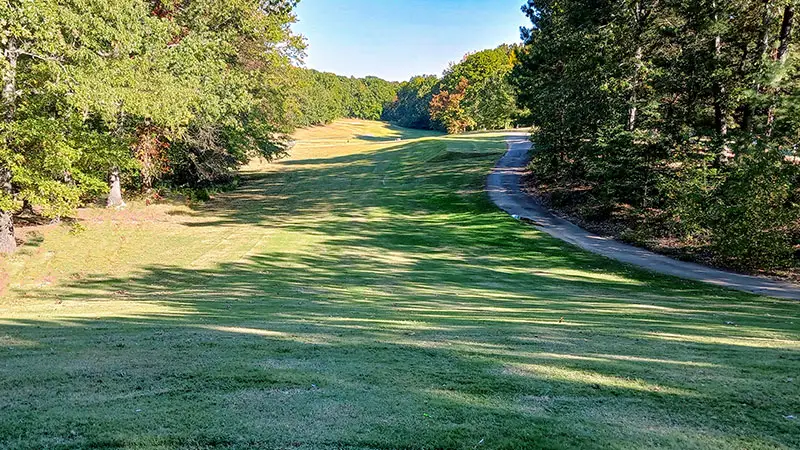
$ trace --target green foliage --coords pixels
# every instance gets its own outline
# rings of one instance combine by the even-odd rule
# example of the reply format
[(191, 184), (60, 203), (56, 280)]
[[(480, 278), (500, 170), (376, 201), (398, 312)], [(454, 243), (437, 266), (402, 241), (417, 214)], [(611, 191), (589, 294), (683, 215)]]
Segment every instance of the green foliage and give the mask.
[(661, 188), (671, 213), (678, 218), (676, 231), (691, 238), (707, 241), (710, 246), (729, 266), (744, 269), (755, 267), (770, 269), (792, 265), (792, 230), (800, 214), (797, 191), (798, 183), (798, 171), (791, 164), (786, 164), (783, 152), (757, 143), (741, 143), (737, 157), (723, 170), (713, 167), (713, 159), (702, 161), (686, 161), (679, 170), (669, 174)]
[(379, 120), (385, 106), (395, 98), (399, 85), (371, 76), (364, 78), (347, 77), (300, 68), (294, 68), (289, 72), (293, 88), (287, 91), (286, 100), (288, 104), (290, 119), (293, 125), (301, 127), (326, 124), (340, 118), (353, 118), (371, 120)]
[(382, 115), (382, 119), (395, 123), (403, 127), (421, 129), (435, 129), (435, 124), (431, 121), (430, 110), (430, 103), (433, 97), (439, 91), (438, 85), (439, 81), (436, 76), (429, 75), (412, 77), (409, 81), (402, 83), (393, 102), (387, 106)]
[(185, 3), (135, 0), (77, 0), (61, 2), (46, 0), (23, 0), (0, 4), (4, 114), (3, 141), (0, 145), (0, 168), (12, 170), (12, 191), (0, 194), (0, 209), (16, 210), (24, 200), (51, 216), (64, 215), (87, 198), (105, 192), (105, 176), (112, 167), (121, 168), (128, 178), (146, 188), (163, 175), (194, 183), (213, 182), (224, 179), (255, 155), (271, 158), (283, 154), (292, 124), (280, 100), (289, 87), (284, 76), (304, 45), (291, 31), (293, 0), (202, 0)]
[(720, 261), (738, 268), (773, 267), (795, 264), (791, 259), (798, 222), (796, 183), (800, 166), (791, 163), (799, 139), (796, 60), (792, 51), (797, 41), (784, 25), (793, 21), (793, 8), (782, 1), (747, 1), (704, 3), (685, 1), (617, 1), (607, 2), (531, 0), (523, 9), (531, 19), (532, 27), (523, 33), (527, 42), (511, 75), (519, 106), (530, 111), (535, 127), (535, 154), (531, 168), (538, 180), (563, 186), (578, 185), (590, 188), (590, 198), (601, 203), (607, 212), (622, 207), (648, 214), (655, 210), (662, 221), (651, 230), (634, 230), (639, 234), (656, 234), (666, 227), (686, 240), (708, 246)]
[[(465, 55), (461, 62), (451, 65), (440, 80), (433, 76), (415, 77), (402, 85), (394, 102), (385, 109), (382, 119), (394, 122), (401, 126), (426, 129), (441, 128), (453, 133), (477, 129), (497, 129), (509, 127), (521, 113), (516, 106), (514, 89), (509, 80), (509, 74), (513, 68), (517, 50), (515, 46), (503, 45), (495, 49), (485, 50)], [(466, 80), (466, 85), (460, 86), (462, 80)]]
[(725, 256), (731, 265), (742, 268), (753, 266), (769, 269), (791, 265), (793, 253), (790, 229), (800, 215), (800, 211), (794, 191), (797, 187), (797, 170), (783, 162), (783, 155), (773, 149), (764, 149), (761, 145), (746, 149), (742, 148), (740, 155), (726, 172), (726, 177), (711, 198), (709, 228), (712, 233), (712, 246), (720, 254)]
[(107, 135), (82, 128), (79, 124), (34, 117), (18, 120), (6, 128), (6, 142), (15, 152), (3, 151), (8, 158), (3, 158), (14, 176), (17, 199), (41, 207), (44, 216), (57, 217), (66, 215), (88, 197), (96, 195), (105, 190), (104, 172), (97, 170), (100, 166), (104, 166), (108, 155), (124, 151), (124, 145)]
[(513, 88), (507, 79), (513, 67), (517, 50), (515, 46), (502, 45), (494, 49), (486, 50), (466, 55), (460, 63), (453, 65), (445, 72), (442, 82), (443, 89), (452, 90), (457, 87), (461, 80), (467, 80), (467, 84), (463, 106), (465, 110), (464, 114), (468, 117), (466, 129), (500, 129), (509, 127), (517, 111)]
[(494, 49), (489, 49), (467, 54), (463, 58), (461, 62), (451, 65), (445, 72), (441, 82), (443, 89), (455, 89), (462, 79), (467, 79), (471, 85), (479, 85), (491, 78), (506, 74), (512, 70), (514, 64), (516, 47), (504, 44)]
[(467, 97), (465, 101), (468, 106), (471, 118), (476, 128), (489, 130), (498, 129), (504, 129), (510, 127), (519, 113), (516, 104), (515, 93), (508, 79), (507, 75), (498, 73), (472, 85), (466, 90)]

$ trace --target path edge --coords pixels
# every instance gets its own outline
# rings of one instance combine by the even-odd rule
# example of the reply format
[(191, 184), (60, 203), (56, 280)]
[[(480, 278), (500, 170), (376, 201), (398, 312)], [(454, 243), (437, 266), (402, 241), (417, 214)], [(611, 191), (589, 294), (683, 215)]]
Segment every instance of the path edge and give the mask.
[(527, 133), (506, 134), (505, 140), (507, 150), (492, 169), (486, 180), (486, 191), (492, 203), (516, 219), (531, 222), (533, 227), (556, 238), (590, 252), (655, 273), (693, 280), (753, 294), (800, 301), (800, 285), (758, 276), (738, 274), (695, 263), (681, 261), (609, 238), (592, 233), (561, 217), (555, 215), (534, 198), (522, 190), (522, 178), (530, 161), (531, 143)]

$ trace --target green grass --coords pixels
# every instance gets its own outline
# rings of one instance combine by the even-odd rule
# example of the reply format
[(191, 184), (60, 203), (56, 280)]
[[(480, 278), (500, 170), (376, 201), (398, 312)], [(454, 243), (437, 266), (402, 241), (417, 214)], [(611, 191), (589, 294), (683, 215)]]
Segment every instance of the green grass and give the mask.
[(505, 149), (501, 136), (488, 134), (447, 137), (387, 127), (378, 123), (343, 121), (328, 127), (301, 131), (291, 159), (248, 167), (242, 186), (203, 205), (132, 205), (128, 211), (82, 211), (86, 230), (76, 234), (61, 226), (39, 228), (19, 253), (4, 262), (5, 288), (0, 305), (0, 448), (403, 448), (407, 449), (474, 448), (799, 448), (800, 437), (800, 409), (800, 305), (649, 274), (574, 249), (496, 211), (482, 190), (486, 173)]

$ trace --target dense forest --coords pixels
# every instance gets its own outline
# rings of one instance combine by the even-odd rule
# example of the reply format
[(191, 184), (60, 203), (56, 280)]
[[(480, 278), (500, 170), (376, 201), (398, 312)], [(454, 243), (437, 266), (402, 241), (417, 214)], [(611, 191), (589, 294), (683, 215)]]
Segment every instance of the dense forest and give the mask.
[(123, 191), (148, 191), (157, 185), (196, 187), (229, 181), (239, 167), (255, 156), (271, 159), (285, 154), (294, 128), (328, 123), (338, 118), (387, 119), (404, 126), (454, 131), (508, 126), (515, 114), (508, 75), (513, 67), (514, 48), (508, 47), (470, 55), (447, 71), (443, 78), (419, 77), (401, 85), (374, 77), (353, 78), (301, 68), (305, 40), (292, 32), (294, 0), (255, 0), (174, 2), (155, 0), (68, 1), (38, 0), (0, 4), (2, 22), (3, 138), (0, 147), (0, 252), (14, 251), (13, 217), (21, 210), (51, 219), (68, 215), (78, 206), (107, 195), (107, 206), (124, 207)]
[(0, 150), (0, 252), (14, 250), (12, 214), (23, 208), (35, 208), (47, 218), (68, 214), (74, 207), (109, 190), (108, 206), (122, 206), (120, 178), (145, 190), (167, 174), (179, 180), (217, 180), (257, 154), (271, 159), (285, 151), (286, 135), (292, 128), (284, 103), (288, 101), (285, 88), (292, 61), (301, 54), (304, 42), (289, 29), (294, 19), (291, 1), (203, 0), (188, 2), (111, 0), (65, 1), (37, 0), (0, 3), (2, 26), (3, 117)]
[(516, 105), (516, 95), (510, 76), (516, 61), (517, 46), (503, 45), (497, 48), (466, 54), (463, 59), (447, 68), (441, 78), (431, 75), (414, 77), (400, 86), (396, 99), (384, 109), (382, 118), (406, 127), (428, 129), (440, 129), (452, 133), (483, 129), (500, 129), (527, 122), (528, 118)]
[(386, 105), (394, 100), (400, 84), (389, 82), (379, 78), (370, 76), (363, 78), (347, 77), (300, 68), (293, 68), (290, 89), (291, 95), (288, 99), (288, 118), (293, 127), (303, 127), (328, 123), (336, 119), (345, 117), (372, 120), (379, 120)]
[(394, 100), (399, 85), (372, 77), (357, 79), (300, 68), (305, 42), (292, 32), (294, 0), (204, 0), (185, 2), (152, 0), (70, 1), (35, 0), (0, 3), (2, 38), (3, 119), (0, 146), (0, 253), (15, 250), (13, 217), (22, 210), (52, 219), (68, 215), (78, 206), (107, 195), (107, 206), (124, 207), (122, 191), (148, 191), (157, 184), (194, 187), (228, 181), (239, 167), (257, 155), (269, 159), (284, 155), (295, 127), (323, 124), (342, 117), (380, 119), (384, 105)]
[(800, 239), (800, 169), (797, 144), (800, 137), (800, 91), (793, 2), (761, 0), (719, 2), (690, 0), (594, 1), (531, 0), (523, 9), (532, 21), (532, 28), (522, 31), (526, 42), (511, 78), (519, 94), (518, 103), (530, 110), (534, 123), (535, 152), (531, 166), (536, 184), (555, 207), (566, 207), (588, 222), (621, 221), (627, 238), (640, 242), (660, 239), (733, 268), (785, 268), (799, 265), (796, 253)]

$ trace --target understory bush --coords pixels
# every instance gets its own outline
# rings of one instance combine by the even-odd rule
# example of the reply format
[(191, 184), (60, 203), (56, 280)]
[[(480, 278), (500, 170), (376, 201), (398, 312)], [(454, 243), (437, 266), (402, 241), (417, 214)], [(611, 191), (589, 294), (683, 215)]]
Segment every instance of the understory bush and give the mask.
[(531, 28), (522, 30), (525, 44), (509, 77), (518, 94), (517, 105), (530, 112), (535, 126), (532, 171), (538, 183), (549, 184), (548, 190), (582, 191), (567, 208), (578, 215), (587, 210), (595, 221), (607, 221), (617, 236), (621, 233), (648, 245), (678, 249), (731, 268), (754, 271), (800, 268), (797, 255), (800, 216), (798, 186), (800, 175), (800, 64), (794, 5), (786, 2), (745, 0), (729, 2), (643, 2), (566, 0), (562, 2), (531, 0), (522, 8), (531, 20)]

